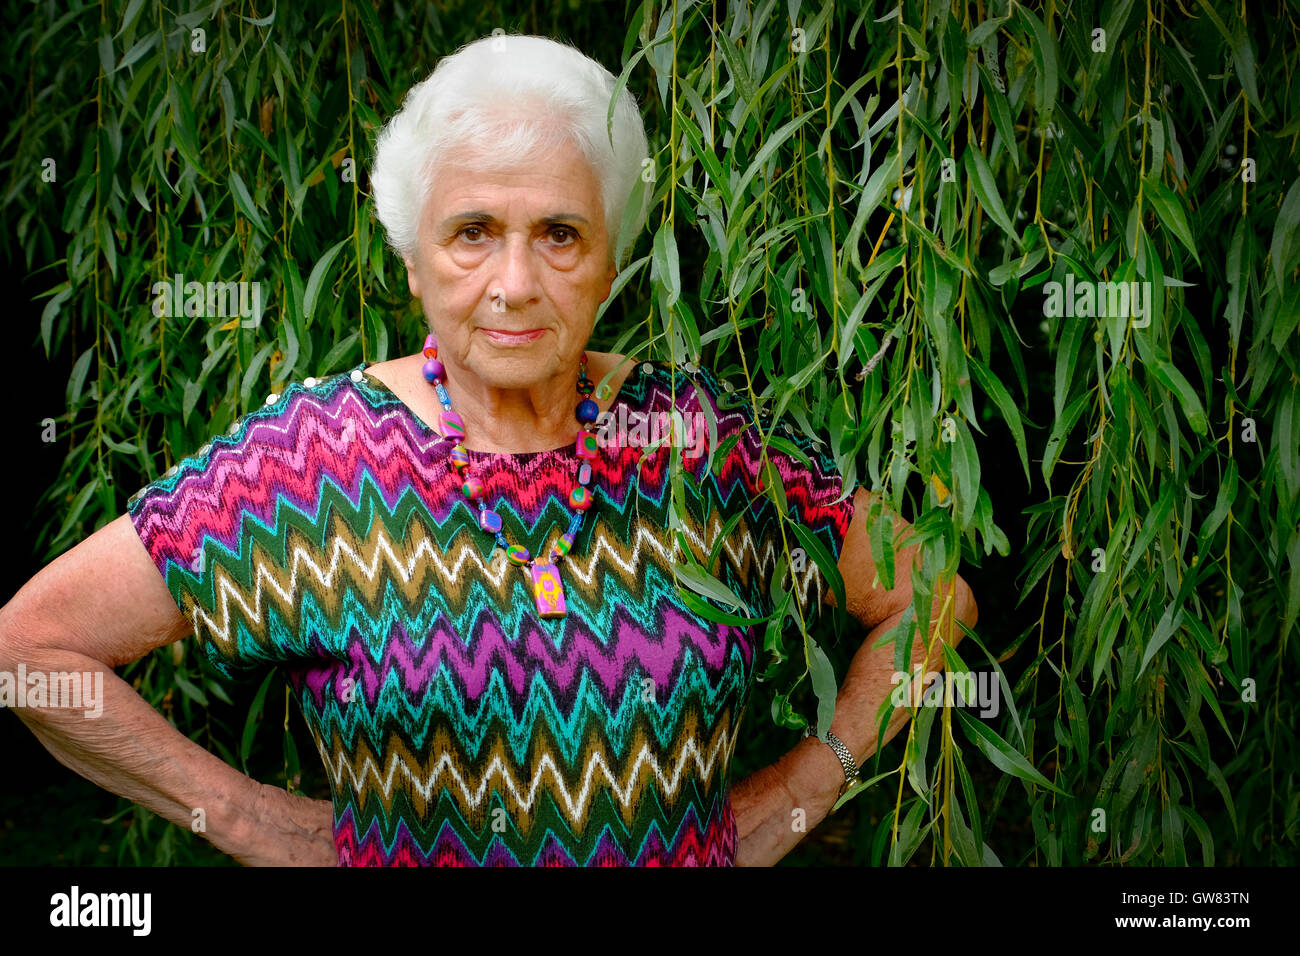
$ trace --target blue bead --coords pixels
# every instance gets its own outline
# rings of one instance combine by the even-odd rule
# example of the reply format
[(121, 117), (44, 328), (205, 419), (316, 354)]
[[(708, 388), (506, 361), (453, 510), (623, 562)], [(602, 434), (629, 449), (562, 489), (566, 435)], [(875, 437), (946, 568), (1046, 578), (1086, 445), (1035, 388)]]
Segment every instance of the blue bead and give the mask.
[(597, 403), (591, 399), (584, 399), (577, 407), (576, 412), (576, 416), (578, 420), (584, 423), (590, 423), (595, 421), (599, 413), (599, 409)]

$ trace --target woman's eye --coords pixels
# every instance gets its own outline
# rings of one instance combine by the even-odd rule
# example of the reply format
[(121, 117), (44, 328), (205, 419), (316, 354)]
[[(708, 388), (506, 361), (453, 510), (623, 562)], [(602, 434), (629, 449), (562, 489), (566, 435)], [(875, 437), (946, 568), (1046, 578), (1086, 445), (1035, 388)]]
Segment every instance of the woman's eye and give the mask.
[[(473, 225), (462, 228), (460, 235), (464, 237), (471, 239), (472, 242), (482, 231), (481, 227)], [(470, 233), (476, 234), (471, 237)]]
[(569, 245), (576, 241), (577, 236), (575, 232), (567, 227), (557, 227), (552, 230), (552, 236), (558, 237), (561, 240), (570, 240), (568, 241), (560, 241), (560, 245)]

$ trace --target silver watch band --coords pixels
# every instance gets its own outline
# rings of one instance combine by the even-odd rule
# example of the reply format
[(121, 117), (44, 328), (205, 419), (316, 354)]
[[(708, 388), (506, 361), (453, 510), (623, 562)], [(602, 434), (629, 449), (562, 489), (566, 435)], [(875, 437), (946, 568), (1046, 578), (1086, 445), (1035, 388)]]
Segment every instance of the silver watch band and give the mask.
[[(840, 762), (845, 774), (845, 782), (841, 789), (840, 793), (859, 780), (859, 768), (851, 752), (841, 739), (828, 730), (825, 742), (832, 748)], [(811, 724), (805, 728), (804, 738), (815, 736)]]

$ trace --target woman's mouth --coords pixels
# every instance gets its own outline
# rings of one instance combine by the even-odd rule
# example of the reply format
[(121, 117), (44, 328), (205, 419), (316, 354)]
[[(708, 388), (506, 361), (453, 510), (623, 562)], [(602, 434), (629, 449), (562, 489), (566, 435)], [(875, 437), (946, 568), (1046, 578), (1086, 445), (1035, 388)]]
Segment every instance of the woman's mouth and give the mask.
[(544, 329), (535, 329), (516, 332), (507, 330), (481, 328), (481, 332), (492, 341), (501, 345), (520, 345), (534, 341), (543, 334)]

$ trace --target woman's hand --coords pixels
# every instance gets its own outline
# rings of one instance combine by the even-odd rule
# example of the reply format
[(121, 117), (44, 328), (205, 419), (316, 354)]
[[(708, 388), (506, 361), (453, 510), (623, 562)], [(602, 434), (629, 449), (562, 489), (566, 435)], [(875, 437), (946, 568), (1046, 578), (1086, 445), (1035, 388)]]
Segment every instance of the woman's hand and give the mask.
[(21, 663), (31, 673), (102, 673), (103, 693), (100, 716), (88, 718), (85, 707), (16, 708), (16, 712), (57, 760), (93, 782), (187, 828), (202, 819), (201, 834), (215, 846), (245, 864), (336, 865), (328, 803), (290, 795), (252, 780), (184, 736), (113, 671), (154, 649), (183, 638), (192, 632), (125, 515), (104, 527), (38, 573), (0, 612), (0, 671), (16, 672)]
[(827, 816), (838, 798), (838, 787), (843, 781), (843, 771), (829, 746), (811, 737), (803, 741), (774, 764), (760, 769), (731, 787), (731, 804), (738, 830), (737, 866), (772, 866)]
[(251, 831), (254, 838), (245, 850), (230, 854), (241, 864), (253, 866), (338, 866), (338, 858), (333, 836), (333, 810), (330, 802), (292, 794), (277, 787), (259, 785), (254, 821)]

